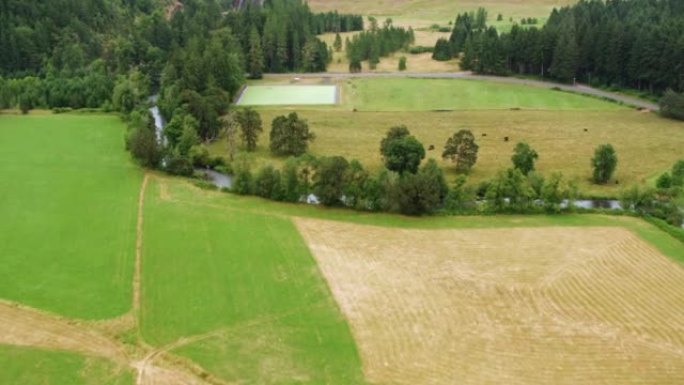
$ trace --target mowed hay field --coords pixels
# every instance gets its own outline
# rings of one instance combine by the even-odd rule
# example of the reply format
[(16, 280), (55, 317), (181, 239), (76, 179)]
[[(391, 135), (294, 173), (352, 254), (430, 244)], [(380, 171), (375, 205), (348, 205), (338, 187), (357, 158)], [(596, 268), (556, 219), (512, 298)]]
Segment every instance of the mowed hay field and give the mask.
[(626, 229), (617, 227), (565, 227), (438, 230), (395, 229), (299, 218), (297, 225), (307, 241), (340, 306), (349, 320), (360, 351), (367, 380), (377, 384), (442, 384), (457, 381), (461, 384), (681, 384), (684, 380), (684, 269)]
[(0, 266), (0, 297), (67, 316), (85, 319), (102, 319), (115, 317), (127, 312), (131, 306), (131, 284), (135, 243), (136, 202), (142, 173), (122, 149), (125, 128), (117, 117), (104, 115), (64, 115), (0, 116), (0, 178), (4, 181), (0, 193), (0, 253), (3, 262)]

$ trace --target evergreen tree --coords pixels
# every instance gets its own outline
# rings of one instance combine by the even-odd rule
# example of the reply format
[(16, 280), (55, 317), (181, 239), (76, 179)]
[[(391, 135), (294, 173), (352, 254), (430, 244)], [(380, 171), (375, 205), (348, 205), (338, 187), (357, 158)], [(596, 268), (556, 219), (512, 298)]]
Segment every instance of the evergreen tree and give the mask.
[(241, 131), (241, 135), (247, 151), (251, 152), (256, 149), (259, 134), (263, 131), (261, 118), (258, 112), (250, 108), (246, 108), (236, 113), (236, 119), (240, 126)]
[(336, 33), (335, 39), (333, 45), (334, 48), (336, 52), (340, 52), (342, 48), (342, 41), (341, 37), (339, 33)]
[(264, 57), (263, 56), (263, 52), (261, 44), (261, 39), (256, 28), (257, 27), (253, 27), (251, 32), (250, 37), (249, 66), (249, 70), (250, 78), (254, 79), (258, 79), (262, 78)]

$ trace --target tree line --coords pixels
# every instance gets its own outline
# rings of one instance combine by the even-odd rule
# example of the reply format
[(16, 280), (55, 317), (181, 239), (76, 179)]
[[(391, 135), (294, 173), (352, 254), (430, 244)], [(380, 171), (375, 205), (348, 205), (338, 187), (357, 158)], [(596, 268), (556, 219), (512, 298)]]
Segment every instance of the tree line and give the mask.
[(541, 28), (514, 25), (509, 33), (498, 33), (495, 28), (486, 26), (474, 19), (473, 14), (464, 14), (457, 17), (450, 39), (440, 41), (435, 48), (436, 56), (441, 59), (462, 55), (462, 67), (479, 73), (500, 75), (515, 74), (546, 76), (562, 82), (580, 81), (596, 85), (627, 87), (660, 95), (669, 88), (677, 92), (684, 92), (684, 3), (678, 0), (613, 0), (609, 1), (589, 0), (552, 11), (545, 26)]
[[(580, 194), (576, 181), (565, 178), (562, 173), (554, 173), (546, 178), (534, 170), (539, 154), (527, 143), (519, 142), (511, 155), (511, 167), (501, 170), (492, 178), (474, 186), (467, 185), (467, 175), (477, 162), (479, 148), (471, 131), (464, 129), (455, 132), (445, 143), (441, 158), (452, 161), (459, 175), (454, 183), (449, 185), (442, 170), (434, 159), (425, 160), (426, 152), (422, 143), (403, 125), (390, 128), (380, 143), (379, 153), (383, 160), (383, 168), (374, 172), (364, 167), (362, 163), (339, 156), (316, 157), (307, 153), (308, 143), (315, 137), (304, 120), (293, 114), (275, 118), (271, 125), (270, 150), (276, 156), (289, 156), (281, 170), (268, 164), (255, 171), (248, 157), (238, 155), (230, 165), (234, 179), (233, 192), (245, 195), (254, 195), (278, 201), (297, 202), (314, 200), (325, 206), (344, 207), (366, 211), (382, 211), (413, 215), (444, 213), (468, 214), (474, 213), (555, 213), (574, 210), (573, 202)], [(625, 208), (641, 214), (660, 218), (674, 225), (681, 225), (683, 217), (675, 202), (684, 194), (684, 159), (674, 165), (671, 172), (661, 175), (655, 189), (631, 188), (624, 192), (621, 199)], [(597, 147), (589, 163), (593, 171), (592, 180), (599, 185), (610, 181), (618, 164), (617, 153), (611, 144), (605, 144)], [(237, 119), (247, 151), (255, 151), (257, 138), (262, 129), (259, 114), (250, 108), (237, 112)]]
[[(268, 0), (261, 6), (250, 6), (243, 10), (232, 10), (230, 2), (216, 0), (187, 0), (174, 14), (168, 14), (160, 2), (149, 0), (130, 0), (119, 2), (104, 2), (100, 0), (58, 0), (46, 2), (35, 0), (2, 0), (0, 4), (0, 98), (0, 108), (21, 107), (25, 111), (35, 108), (99, 108), (119, 110), (115, 106), (126, 106), (121, 112), (129, 113), (131, 104), (143, 105), (148, 95), (133, 95), (138, 91), (130, 89), (132, 76), (141, 81), (134, 87), (155, 93), (175, 85), (178, 95), (186, 90), (204, 94), (222, 90), (229, 101), (244, 79), (245, 72), (257, 77), (263, 72), (324, 71), (330, 59), (329, 48), (315, 36), (320, 33), (363, 29), (363, 17), (336, 13), (314, 14), (302, 0)], [(169, 121), (177, 105), (167, 101), (164, 114)], [(122, 102), (113, 100), (117, 87), (128, 91), (117, 94), (129, 99)], [(201, 123), (207, 120), (202, 116), (195, 116)]]
[(391, 19), (386, 19), (381, 28), (374, 17), (369, 17), (369, 29), (353, 36), (351, 39), (347, 38), (345, 45), (346, 55), (350, 63), (349, 67), (351, 72), (361, 72), (361, 61), (368, 60), (370, 69), (375, 69), (381, 57), (385, 57), (396, 51), (403, 49), (408, 49), (408, 46), (414, 42), (415, 38), (412, 28), (395, 27)]

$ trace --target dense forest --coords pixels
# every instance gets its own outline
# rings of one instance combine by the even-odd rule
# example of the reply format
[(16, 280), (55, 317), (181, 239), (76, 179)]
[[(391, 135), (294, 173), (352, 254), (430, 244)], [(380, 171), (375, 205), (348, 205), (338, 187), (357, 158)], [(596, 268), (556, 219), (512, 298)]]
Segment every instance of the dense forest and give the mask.
[(580, 81), (592, 84), (634, 88), (654, 94), (661, 94), (669, 88), (679, 92), (684, 91), (684, 3), (680, 0), (589, 0), (558, 10), (554, 9), (543, 29), (514, 25), (509, 33), (499, 33), (492, 27), (487, 28), (481, 21), (480, 15), (466, 13), (457, 17), (451, 37), (446, 45), (442, 40), (435, 48), (437, 57), (443, 60), (462, 54), (462, 67), (482, 74), (517, 74), (547, 76), (563, 82)]
[[(129, 113), (152, 93), (173, 88), (176, 94), (189, 91), (212, 97), (214, 106), (223, 105), (241, 85), (245, 73), (304, 71), (324, 71), (329, 59), (329, 48), (315, 36), (323, 32), (340, 32), (363, 29), (363, 18), (357, 15), (342, 15), (335, 13), (313, 14), (302, 0), (268, 0), (262, 6), (248, 6), (242, 10), (232, 10), (232, 2), (220, 0), (186, 0), (180, 5), (158, 0), (56, 0), (47, 2), (36, 0), (1, 0), (0, 8), (0, 108), (21, 107), (23, 111), (35, 108), (106, 108)], [(178, 105), (176, 101), (162, 96), (165, 115), (169, 119)]]
[(379, 26), (377, 19), (373, 17), (369, 17), (370, 26), (368, 30), (355, 35), (346, 41), (346, 55), (349, 60), (351, 72), (361, 72), (361, 61), (368, 60), (370, 69), (375, 69), (381, 57), (385, 57), (396, 51), (403, 49), (407, 49), (409, 45), (413, 43), (415, 39), (413, 30), (410, 28), (397, 27), (393, 26), (392, 19), (386, 19), (382, 27)]

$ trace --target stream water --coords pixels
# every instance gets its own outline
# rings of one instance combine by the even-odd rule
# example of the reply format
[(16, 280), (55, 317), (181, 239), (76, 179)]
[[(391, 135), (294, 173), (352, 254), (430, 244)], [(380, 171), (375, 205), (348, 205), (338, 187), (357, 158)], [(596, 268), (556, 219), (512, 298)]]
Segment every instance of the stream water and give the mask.
[[(584, 209), (597, 209), (622, 210), (623, 208), (618, 200), (578, 200), (574, 201), (574, 207)], [(209, 181), (219, 188), (232, 188), (232, 175), (222, 173), (209, 169), (199, 169), (194, 170), (203, 175)], [(149, 110), (154, 119), (156, 136), (159, 143), (163, 145), (167, 144), (163, 132), (165, 122), (156, 103), (157, 95), (150, 97), (150, 102), (154, 104)], [(317, 196), (313, 194), (309, 194), (303, 201), (308, 204), (319, 204), (319, 200)], [(560, 205), (566, 208), (570, 201), (565, 201)], [(537, 203), (542, 204), (539, 200)], [(684, 223), (681, 227), (684, 228)]]

